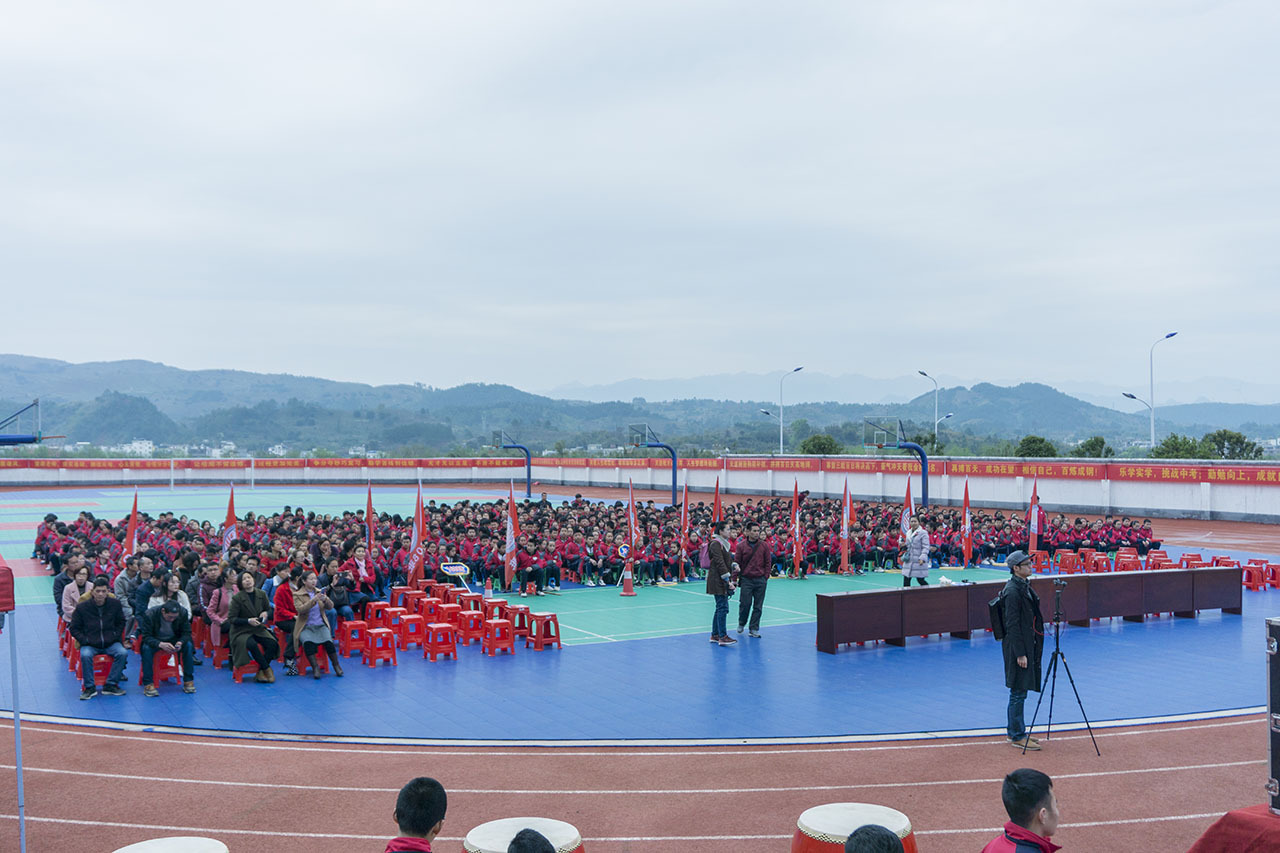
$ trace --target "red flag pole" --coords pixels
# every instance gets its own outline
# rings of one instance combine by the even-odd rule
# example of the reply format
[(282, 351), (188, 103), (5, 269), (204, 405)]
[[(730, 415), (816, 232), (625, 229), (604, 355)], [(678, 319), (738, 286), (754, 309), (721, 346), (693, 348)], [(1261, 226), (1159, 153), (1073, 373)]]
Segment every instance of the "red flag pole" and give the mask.
[(1039, 505), (1037, 489), (1038, 483), (1038, 474), (1033, 481), (1033, 491), (1031, 497), (1029, 513), (1029, 525), (1030, 535), (1029, 540), (1030, 550), (1034, 552), (1038, 549), (1039, 529)]
[(685, 569), (684, 569), (688, 539), (688, 528), (689, 524), (688, 505), (688, 488), (687, 479), (683, 487), (683, 491), (681, 517), (681, 534), (679, 564), (679, 580), (684, 583), (685, 577)]
[(849, 573), (849, 546), (851, 531), (851, 527), (849, 514), (850, 500), (847, 478), (845, 478), (842, 509), (841, 544), (841, 573)]
[(123, 566), (125, 559), (131, 556), (135, 553), (138, 521), (138, 490), (135, 485), (135, 492), (131, 514), (127, 527), (123, 551), (121, 557), (121, 565)]
[(792, 517), (791, 521), (793, 540), (793, 561), (797, 578), (804, 578), (804, 572), (802, 561), (803, 546), (801, 539), (798, 487), (798, 479), (797, 477), (793, 491)]
[(719, 486), (719, 477), (717, 476), (715, 485), (715, 489), (713, 501), (713, 523), (723, 520), (722, 515), (722, 507)]
[(964, 568), (968, 567), (972, 560), (973, 544), (972, 521), (969, 496), (968, 480), (966, 476), (964, 492), (962, 516), (962, 542), (964, 561)]

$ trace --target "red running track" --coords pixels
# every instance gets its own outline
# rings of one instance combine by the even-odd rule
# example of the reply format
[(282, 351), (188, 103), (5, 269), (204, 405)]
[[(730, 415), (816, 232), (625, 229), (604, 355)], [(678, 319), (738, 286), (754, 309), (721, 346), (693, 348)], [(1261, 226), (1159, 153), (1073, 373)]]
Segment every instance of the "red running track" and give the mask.
[[(1102, 757), (1096, 757), (1085, 731), (1056, 735), (1042, 752), (1023, 755), (998, 738), (984, 738), (786, 747), (768, 746), (526, 749), (286, 743), (105, 730), (36, 723), (23, 725), (29, 850), (108, 850), (147, 838), (181, 834), (217, 836), (234, 851), (334, 853), (381, 849), (382, 840), (396, 833), (391, 818), (397, 788), (413, 775), (434, 775), (448, 788), (451, 803), (437, 851), (459, 851), (467, 829), (495, 817), (533, 814), (568, 820), (579, 828), (590, 851), (629, 853), (633, 851), (787, 851), (796, 816), (814, 804), (851, 800), (887, 804), (910, 815), (923, 853), (979, 850), (1005, 820), (999, 796), (1002, 775), (1019, 766), (1035, 766), (1054, 777), (1064, 821), (1055, 840), (1074, 852), (1119, 849), (1184, 851), (1223, 811), (1264, 801), (1266, 727), (1263, 715), (1098, 731)], [(16, 850), (15, 793), (11, 751), (0, 771), (0, 850)]]

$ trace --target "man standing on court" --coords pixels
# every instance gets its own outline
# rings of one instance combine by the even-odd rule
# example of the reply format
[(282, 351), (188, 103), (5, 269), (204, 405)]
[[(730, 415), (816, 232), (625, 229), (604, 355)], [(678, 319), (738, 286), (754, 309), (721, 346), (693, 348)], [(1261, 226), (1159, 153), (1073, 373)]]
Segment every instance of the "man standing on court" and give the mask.
[(1018, 749), (1039, 750), (1041, 744), (1026, 731), (1024, 719), (1024, 705), (1028, 690), (1039, 692), (1041, 683), (1041, 663), (1044, 641), (1044, 621), (1040, 607), (1040, 599), (1030, 584), (1029, 578), (1033, 570), (1031, 558), (1024, 551), (1013, 551), (1006, 560), (1012, 575), (1000, 594), (1005, 634), (1002, 643), (1006, 685), (1010, 690), (1007, 733), (1011, 745)]
[(741, 592), (737, 631), (740, 635), (749, 626), (749, 636), (760, 639), (759, 627), (772, 561), (771, 551), (767, 542), (760, 538), (759, 522), (751, 521), (746, 524), (746, 540), (738, 545), (735, 554), (735, 561), (740, 568), (740, 584)]

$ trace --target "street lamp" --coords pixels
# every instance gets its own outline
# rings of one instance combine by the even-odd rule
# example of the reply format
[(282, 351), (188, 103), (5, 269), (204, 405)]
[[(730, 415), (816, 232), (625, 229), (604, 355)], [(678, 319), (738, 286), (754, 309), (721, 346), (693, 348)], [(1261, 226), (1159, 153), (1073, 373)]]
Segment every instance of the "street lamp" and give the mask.
[(941, 422), (954, 416), (954, 413), (947, 413), (935, 421), (934, 452), (937, 453), (938, 443), (938, 426)]
[[(933, 382), (935, 386), (935, 449), (937, 444), (937, 424), (943, 419), (938, 416), (939, 407), (938, 405), (939, 397), (939, 390), (937, 381), (923, 370), (918, 370), (918, 373)], [(950, 417), (951, 415), (946, 416)]]
[(1164, 340), (1174, 337), (1178, 333), (1175, 331), (1167, 334), (1153, 343), (1150, 350), (1149, 357), (1149, 396), (1150, 400), (1149, 404), (1150, 414), (1150, 445), (1153, 451), (1155, 447), (1155, 410), (1154, 405), (1155, 401), (1154, 392), (1154, 347)]
[[(1122, 392), (1122, 396), (1141, 403), (1147, 407), (1148, 409), (1152, 411), (1152, 417), (1154, 411), (1152, 405), (1145, 400), (1129, 392)], [(1152, 449), (1154, 449), (1154, 433), (1152, 433), (1153, 438), (1152, 443)]]
[(782, 388), (783, 382), (787, 377), (804, 369), (802, 365), (783, 374), (780, 379), (779, 384), (779, 412), (778, 416), (779, 424), (779, 455), (784, 454), (784, 443), (783, 420), (784, 414)]

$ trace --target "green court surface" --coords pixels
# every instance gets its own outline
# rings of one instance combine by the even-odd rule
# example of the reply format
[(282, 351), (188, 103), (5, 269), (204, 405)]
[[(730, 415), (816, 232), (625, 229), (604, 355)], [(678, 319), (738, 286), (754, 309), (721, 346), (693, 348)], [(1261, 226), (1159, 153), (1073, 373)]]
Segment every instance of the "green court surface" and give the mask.
[[(561, 594), (525, 599), (508, 595), (502, 596), (517, 603), (528, 603), (534, 611), (558, 614), (564, 645), (581, 645), (709, 632), (714, 600), (705, 593), (705, 581), (696, 581), (687, 584), (638, 587), (636, 597), (621, 597), (619, 588), (593, 588), (567, 589)], [(836, 575), (811, 575), (805, 581), (777, 578), (768, 582), (761, 627), (809, 623), (816, 622), (815, 594), (901, 587), (902, 579), (896, 571), (858, 576)], [(952, 580), (983, 581), (1008, 578), (1007, 571), (988, 569), (948, 569), (930, 572), (930, 584), (937, 584), (942, 575)], [(729, 626), (735, 628), (739, 597), (730, 599)]]

